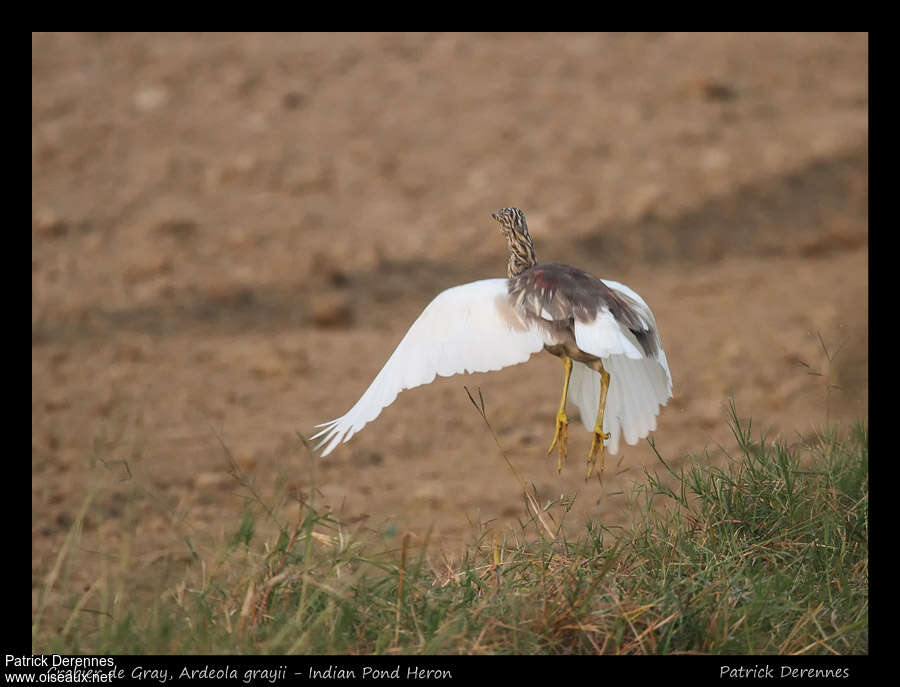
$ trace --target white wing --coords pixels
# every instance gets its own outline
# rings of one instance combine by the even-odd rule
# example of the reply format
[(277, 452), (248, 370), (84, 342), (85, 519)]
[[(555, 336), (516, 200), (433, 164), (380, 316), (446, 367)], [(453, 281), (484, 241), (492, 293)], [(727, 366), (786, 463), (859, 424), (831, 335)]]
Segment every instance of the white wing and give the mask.
[(341, 441), (346, 441), (379, 415), (383, 408), (391, 404), (402, 390), (433, 382), (436, 375), (447, 376), (464, 372), (487, 372), (527, 361), (531, 355), (542, 350), (545, 340), (541, 329), (528, 326), (508, 303), (508, 279), (487, 279), (451, 288), (440, 293), (425, 309), (409, 330), (361, 398), (344, 416), (317, 426), (324, 428), (311, 439), (322, 437), (317, 449), (325, 446), (321, 456), (327, 456)]
[[(616, 282), (603, 280), (607, 286), (625, 296), (644, 324), (646, 330), (654, 333), (656, 348), (655, 355), (647, 356), (632, 332), (618, 323), (608, 310), (602, 310), (593, 322), (587, 323), (576, 320), (574, 329), (578, 348), (601, 358), (603, 365), (610, 375), (610, 383), (607, 395), (603, 431), (611, 434), (605, 449), (612, 455), (618, 453), (620, 437), (632, 445), (655, 429), (660, 406), (665, 405), (672, 394), (672, 381), (664, 350), (656, 332), (656, 323), (651, 311), (641, 297), (629, 288)], [(601, 387), (601, 375), (581, 362), (574, 362), (568, 397), (579, 409), (583, 423), (589, 431), (593, 430), (599, 406)]]

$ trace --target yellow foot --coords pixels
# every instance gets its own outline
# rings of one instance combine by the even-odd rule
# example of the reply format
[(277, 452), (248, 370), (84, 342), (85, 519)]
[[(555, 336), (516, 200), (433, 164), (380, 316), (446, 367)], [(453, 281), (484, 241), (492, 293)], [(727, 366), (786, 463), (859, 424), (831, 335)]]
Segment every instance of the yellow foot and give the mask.
[(586, 480), (589, 479), (593, 472), (595, 464), (599, 459), (598, 477), (602, 474), (604, 467), (605, 447), (604, 442), (610, 438), (610, 433), (599, 432), (595, 429), (589, 454), (587, 459), (588, 465), (588, 470)]
[(550, 455), (554, 448), (558, 446), (558, 472), (561, 472), (563, 463), (567, 456), (567, 432), (568, 420), (564, 410), (557, 413), (555, 435), (547, 453)]

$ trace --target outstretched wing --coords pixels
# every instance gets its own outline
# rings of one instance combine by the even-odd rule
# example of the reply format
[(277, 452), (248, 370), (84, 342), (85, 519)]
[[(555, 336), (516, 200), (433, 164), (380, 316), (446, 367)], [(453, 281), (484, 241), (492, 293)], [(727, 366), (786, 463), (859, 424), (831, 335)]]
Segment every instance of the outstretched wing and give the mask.
[(341, 441), (346, 441), (379, 415), (383, 408), (391, 404), (402, 390), (433, 382), (436, 375), (447, 376), (464, 372), (487, 372), (527, 361), (531, 355), (542, 350), (545, 340), (542, 329), (528, 325), (510, 304), (507, 279), (487, 279), (454, 287), (440, 293), (426, 308), (413, 324), (367, 390), (352, 408), (342, 417), (317, 426), (322, 429), (311, 439), (322, 438), (316, 448), (325, 447), (321, 456), (327, 456)]
[[(654, 316), (642, 298), (631, 289), (617, 282), (604, 280), (605, 284), (624, 300), (630, 310), (632, 327), (627, 326), (615, 318), (608, 308), (601, 308), (594, 322), (575, 321), (574, 330), (577, 345), (582, 350), (601, 358), (603, 365), (610, 375), (610, 382), (607, 394), (603, 431), (611, 434), (605, 449), (612, 455), (618, 453), (620, 437), (632, 445), (655, 429), (660, 406), (665, 405), (672, 394), (672, 381), (665, 353), (658, 335)], [(592, 432), (598, 410), (601, 391), (601, 375), (581, 362), (574, 362), (568, 396), (579, 408), (584, 426)]]

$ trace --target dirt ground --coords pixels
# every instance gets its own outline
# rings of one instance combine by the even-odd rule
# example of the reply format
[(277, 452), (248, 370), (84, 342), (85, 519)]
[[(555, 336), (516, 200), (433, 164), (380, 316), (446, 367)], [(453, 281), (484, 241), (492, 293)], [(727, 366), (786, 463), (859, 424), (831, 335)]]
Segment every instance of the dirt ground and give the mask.
[[(505, 272), (505, 244), (490, 213), (503, 206), (525, 210), (540, 261), (566, 262), (635, 288), (653, 308), (674, 378), (674, 397), (659, 417), (656, 446), (671, 463), (714, 460), (733, 443), (726, 422), (729, 394), (755, 427), (791, 442), (811, 435), (828, 420), (849, 421), (868, 414), (868, 39), (866, 35), (606, 34), (497, 35), (36, 34), (32, 43), (32, 604), (88, 496), (93, 494), (60, 594), (83, 589), (127, 560), (134, 585), (161, 593), (190, 560), (184, 536), (209, 547), (238, 524), (248, 493), (229, 473), (228, 450), (250, 485), (265, 500), (318, 485), (317, 501), (351, 526), (423, 536), (432, 527), (431, 549), (452, 552), (472, 535), (471, 522), (505, 526), (524, 513), (518, 486), (462, 387), (481, 388), (492, 425), (514, 464), (545, 500), (576, 494), (572, 521), (624, 522), (629, 484), (659, 465), (646, 441), (609, 460), (603, 482), (583, 481), (589, 438), (571, 408), (570, 460), (561, 476), (548, 456), (563, 369), (549, 354), (497, 373), (449, 377), (404, 393), (376, 421), (324, 460), (312, 460), (297, 436), (343, 413), (358, 399), (420, 311), (441, 289)], [(282, 516), (291, 522), (297, 504), (286, 504)]]

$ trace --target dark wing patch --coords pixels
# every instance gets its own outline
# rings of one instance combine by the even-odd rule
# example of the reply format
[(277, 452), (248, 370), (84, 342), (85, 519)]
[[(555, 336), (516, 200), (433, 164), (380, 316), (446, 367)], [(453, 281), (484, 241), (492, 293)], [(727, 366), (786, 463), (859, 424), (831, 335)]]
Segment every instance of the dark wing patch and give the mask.
[(642, 306), (625, 295), (611, 289), (599, 279), (574, 267), (553, 263), (544, 263), (535, 266), (509, 279), (509, 294), (514, 304), (530, 317), (546, 319), (545, 314), (555, 321), (564, 321), (574, 319), (587, 323), (594, 322), (602, 308), (607, 308), (617, 322), (630, 330), (647, 356), (656, 356), (658, 351), (657, 336), (652, 325), (641, 313)]

